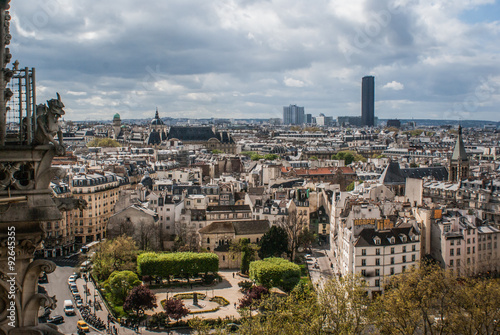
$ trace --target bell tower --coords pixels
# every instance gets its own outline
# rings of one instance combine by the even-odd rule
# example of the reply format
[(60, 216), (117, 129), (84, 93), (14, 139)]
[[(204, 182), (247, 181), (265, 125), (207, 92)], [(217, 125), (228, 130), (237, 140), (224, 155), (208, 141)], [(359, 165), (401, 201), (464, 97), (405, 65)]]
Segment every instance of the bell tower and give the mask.
[(458, 131), (458, 135), (453, 152), (449, 162), (449, 182), (457, 183), (458, 182), (469, 177), (469, 172), (470, 166), (468, 157), (465, 148), (462, 137), (462, 128), (463, 127), (459, 126)]

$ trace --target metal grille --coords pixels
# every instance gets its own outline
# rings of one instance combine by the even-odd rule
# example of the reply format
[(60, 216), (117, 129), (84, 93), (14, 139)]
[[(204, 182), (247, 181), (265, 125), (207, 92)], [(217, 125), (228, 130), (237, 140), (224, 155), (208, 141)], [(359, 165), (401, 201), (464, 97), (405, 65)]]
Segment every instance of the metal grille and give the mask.
[(22, 69), (14, 69), (14, 74), (7, 86), (14, 94), (7, 103), (7, 113), (6, 117), (7, 125), (7, 142), (13, 143), (30, 144), (32, 141), (36, 127), (36, 104), (35, 81), (35, 69), (24, 68)]

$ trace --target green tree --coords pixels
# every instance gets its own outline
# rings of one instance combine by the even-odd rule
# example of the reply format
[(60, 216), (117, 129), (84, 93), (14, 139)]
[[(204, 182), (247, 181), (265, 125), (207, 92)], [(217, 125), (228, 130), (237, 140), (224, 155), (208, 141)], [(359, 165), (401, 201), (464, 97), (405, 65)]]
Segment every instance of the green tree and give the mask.
[(110, 138), (94, 138), (93, 140), (87, 143), (87, 147), (118, 147), (122, 146), (115, 140)]
[(138, 278), (137, 274), (131, 271), (114, 271), (104, 283), (104, 287), (106, 291), (109, 295), (113, 302), (117, 305), (122, 305), (131, 290), (136, 286), (141, 285), (142, 282)]
[(268, 288), (275, 287), (279, 287), (286, 291), (290, 291), (297, 285), (300, 280), (301, 274), (301, 270), (299, 266), (285, 259), (276, 257), (271, 257), (263, 260), (251, 262), (250, 266), (249, 275), (252, 280), (257, 283)]
[(241, 254), (241, 258), (240, 273), (247, 274), (249, 270), (250, 263), (255, 260), (256, 253), (259, 247), (255, 244), (250, 242), (249, 238), (242, 238), (236, 243), (232, 242), (230, 249), (231, 254), (237, 253)]
[(351, 274), (329, 280), (323, 286), (319, 287), (318, 296), (320, 308), (320, 315), (324, 316), (323, 322), (330, 331), (334, 334), (360, 334), (365, 329), (369, 314), (367, 308), (369, 300), (366, 294), (366, 285), (364, 281), (361, 277)]
[(262, 157), (266, 160), (275, 160), (279, 158), (280, 157), (276, 154), (267, 154)]
[[(399, 275), (390, 277), (383, 295), (378, 297), (372, 307), (375, 324), (383, 334), (412, 334), (416, 333), (433, 334), (440, 334), (449, 333), (450, 327), (450, 321), (455, 309), (455, 299), (454, 292), (457, 286), (456, 277), (451, 272), (442, 270), (438, 265), (421, 264), (419, 268), (414, 267)], [(436, 316), (441, 318), (442, 322), (435, 322)]]
[(258, 254), (261, 259), (274, 256), (277, 257), (281, 256), (284, 252), (288, 254), (288, 239), (286, 231), (281, 227), (276, 226), (272, 226), (268, 232), (264, 234), (259, 242), (259, 249)]
[(298, 238), (298, 246), (301, 247), (311, 249), (312, 244), (317, 241), (318, 236), (312, 232), (307, 228), (306, 228), (300, 232)]
[(222, 151), (217, 149), (213, 149), (215, 150), (212, 150), (212, 154), (221, 154), (224, 152)]
[(93, 267), (92, 268), (93, 273), (97, 280), (101, 282), (106, 280), (112, 272), (117, 271), (129, 270), (131, 271), (136, 269), (136, 262), (138, 249), (134, 241), (131, 237), (121, 236), (120, 237), (100, 243), (95, 253), (92, 258)]

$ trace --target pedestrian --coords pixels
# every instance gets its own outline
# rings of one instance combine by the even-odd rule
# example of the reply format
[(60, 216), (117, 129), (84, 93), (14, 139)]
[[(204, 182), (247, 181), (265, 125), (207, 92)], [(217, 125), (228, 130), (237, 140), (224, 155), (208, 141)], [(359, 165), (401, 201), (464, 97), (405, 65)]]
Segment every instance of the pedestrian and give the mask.
[(234, 303), (234, 307), (236, 310), (236, 303)]
[(233, 271), (232, 275), (234, 279), (235, 277), (235, 273)]

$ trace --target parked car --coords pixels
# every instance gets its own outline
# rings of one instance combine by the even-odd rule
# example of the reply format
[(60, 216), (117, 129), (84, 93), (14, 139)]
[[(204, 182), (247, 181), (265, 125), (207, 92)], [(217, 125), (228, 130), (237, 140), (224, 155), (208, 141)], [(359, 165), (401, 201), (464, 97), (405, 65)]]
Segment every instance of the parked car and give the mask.
[(89, 327), (85, 321), (81, 320), (80, 319), (77, 323), (77, 326), (78, 330), (81, 330), (85, 332), (89, 332), (90, 331)]
[(71, 275), (68, 279), (68, 285), (76, 284), (76, 279), (77, 279), (76, 275)]
[(59, 324), (64, 322), (64, 317), (60, 315), (56, 315), (51, 317), (47, 320), (48, 323)]
[(73, 304), (71, 300), (65, 300), (64, 303), (64, 311), (66, 315), (75, 315), (75, 312)]

